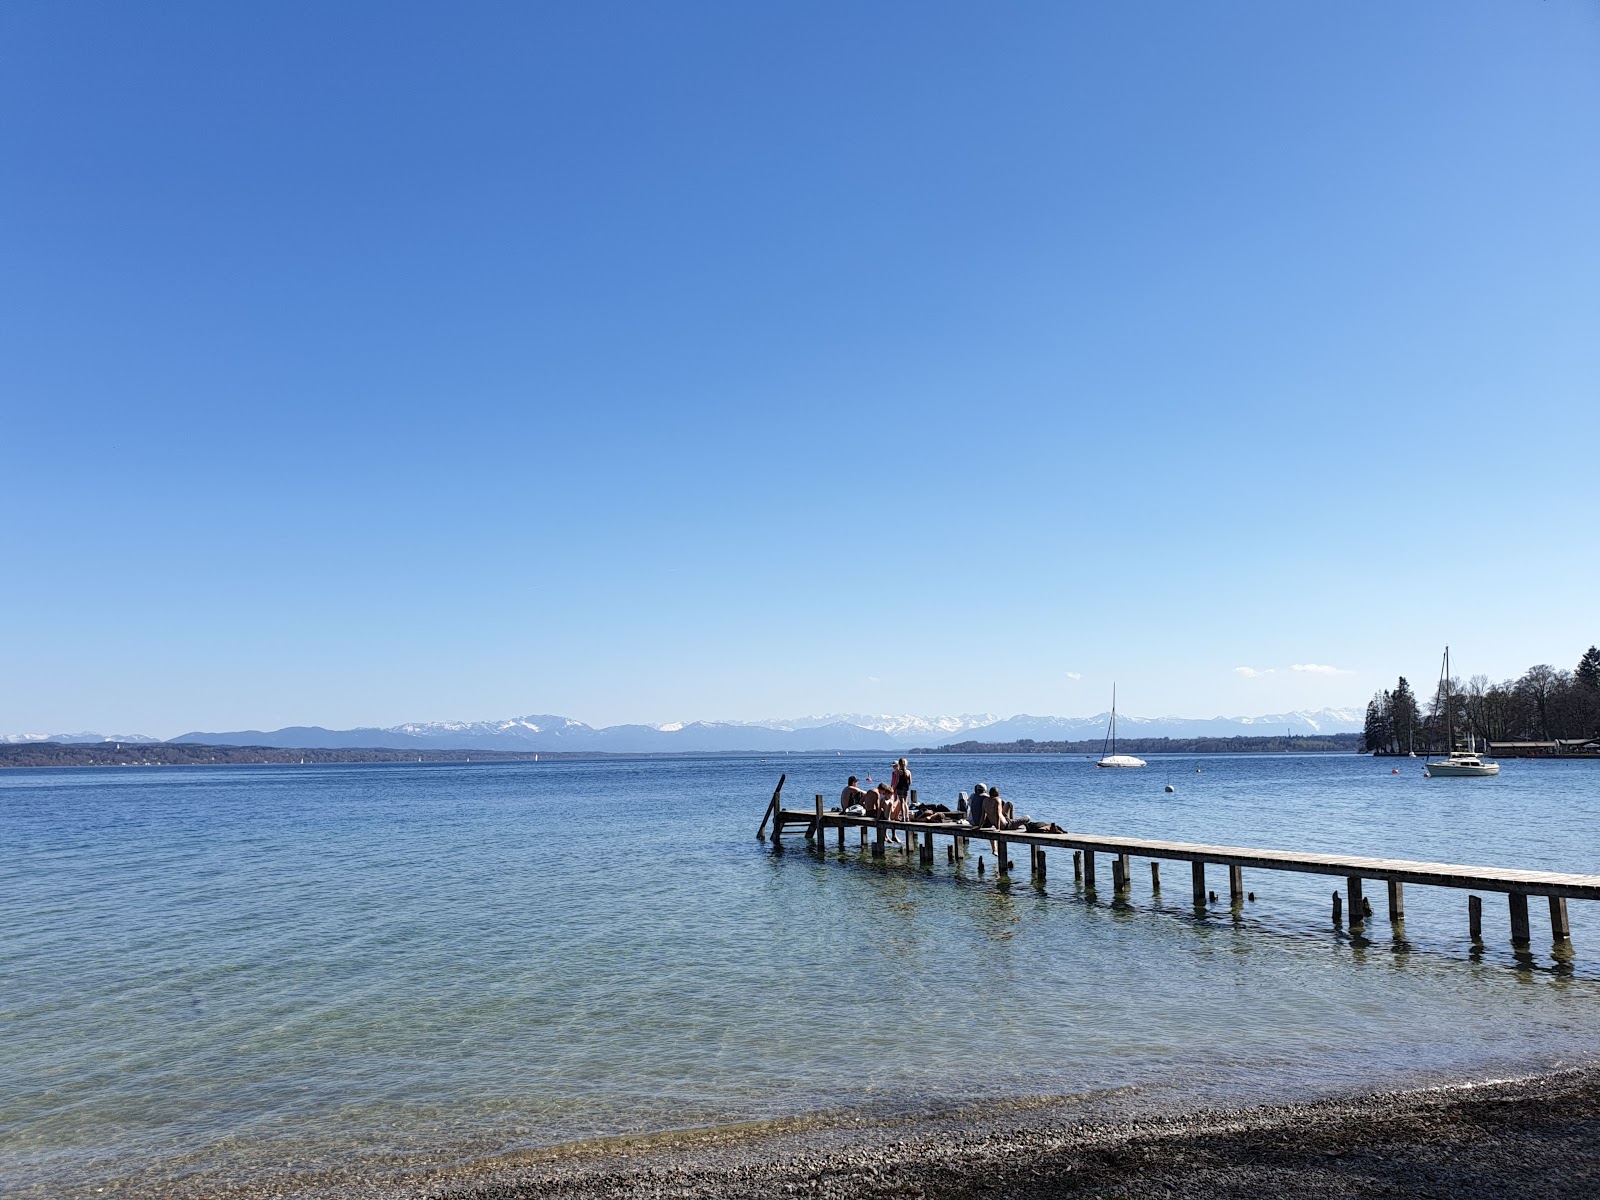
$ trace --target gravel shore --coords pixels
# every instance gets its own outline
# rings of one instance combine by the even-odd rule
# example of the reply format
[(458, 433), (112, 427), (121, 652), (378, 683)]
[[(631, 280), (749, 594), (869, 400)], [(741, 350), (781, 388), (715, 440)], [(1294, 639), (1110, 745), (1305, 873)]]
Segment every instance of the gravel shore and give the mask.
[(1042, 1104), (1035, 1110), (986, 1119), (980, 1129), (940, 1121), (916, 1130), (866, 1129), (842, 1139), (837, 1131), (782, 1131), (750, 1136), (708, 1134), (516, 1163), (483, 1164), (472, 1181), (414, 1192), (441, 1200), (521, 1200), (533, 1197), (909, 1197), (948, 1198), (1119, 1197), (1330, 1197), (1384, 1195), (1439, 1197), (1594, 1197), (1600, 1194), (1600, 1072), (1584, 1069), (1519, 1081), (1383, 1094), (1277, 1107), (1202, 1111), (1180, 1116), (1126, 1120), (1074, 1118), (1071, 1104)]
[(1206, 1109), (1150, 1116), (1149, 1097), (1115, 1093), (1016, 1102), (967, 1112), (884, 1121), (861, 1118), (804, 1120), (589, 1142), (466, 1162), (353, 1163), (240, 1183), (210, 1172), (131, 1176), (76, 1193), (101, 1199), (145, 1197), (220, 1200), (529, 1200), (540, 1197), (605, 1200), (802, 1197), (835, 1200), (900, 1197), (947, 1200), (1067, 1197), (1297, 1198), (1362, 1196), (1588, 1198), (1600, 1196), (1600, 1068), (1583, 1068), (1519, 1080), (1382, 1093), (1267, 1107)]

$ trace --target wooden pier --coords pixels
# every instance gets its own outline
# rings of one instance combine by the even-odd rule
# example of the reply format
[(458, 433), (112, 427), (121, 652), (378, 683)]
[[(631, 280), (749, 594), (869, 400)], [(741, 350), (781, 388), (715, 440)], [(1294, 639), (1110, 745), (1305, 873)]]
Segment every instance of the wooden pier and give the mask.
[[(1513, 945), (1531, 942), (1529, 898), (1547, 900), (1553, 942), (1570, 943), (1567, 900), (1600, 900), (1600, 876), (1166, 841), (1141, 838), (986, 829), (948, 822), (891, 821), (824, 810), (824, 796), (817, 795), (812, 809), (784, 809), (780, 803), (782, 779), (756, 835), (764, 839), (768, 822), (779, 846), (785, 830), (803, 826), (806, 839), (820, 845), (831, 829), (843, 849), (847, 830), (859, 829), (861, 842), (877, 858), (889, 853), (888, 834), (903, 834), (904, 842), (893, 850), (931, 865), (937, 839), (948, 838), (947, 861), (964, 862), (972, 840), (996, 845), (994, 869), (1003, 876), (1015, 870), (1011, 846), (1028, 846), (1030, 875), (1041, 881), (1046, 877), (1049, 850), (1071, 851), (1075, 878), (1089, 895), (1098, 892), (1097, 855), (1111, 858), (1113, 895), (1131, 890), (1131, 858), (1149, 859), (1153, 892), (1160, 892), (1160, 862), (1188, 862), (1194, 906), (1204, 907), (1217, 898), (1208, 888), (1207, 867), (1228, 868), (1228, 900), (1235, 906), (1245, 899), (1243, 872), (1248, 869), (1310, 873), (1343, 879), (1344, 893), (1332, 893), (1333, 922), (1359, 928), (1374, 914), (1363, 887), (1367, 881), (1386, 884), (1387, 916), (1392, 923), (1404, 920), (1404, 885), (1413, 884), (1506, 894), (1508, 902)], [(1474, 941), (1481, 940), (1481, 896), (1469, 896), (1469, 931)]]

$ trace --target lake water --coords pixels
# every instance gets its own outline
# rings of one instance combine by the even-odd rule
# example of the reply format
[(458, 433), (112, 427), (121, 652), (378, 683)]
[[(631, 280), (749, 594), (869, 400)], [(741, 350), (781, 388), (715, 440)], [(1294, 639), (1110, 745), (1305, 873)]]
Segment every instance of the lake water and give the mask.
[[(1485, 896), (1485, 949), (1472, 952), (1463, 892), (1409, 887), (1404, 944), (1395, 944), (1377, 887), (1367, 943), (1333, 930), (1329, 878), (1247, 871), (1256, 902), (1195, 917), (1183, 866), (1168, 865), (1165, 897), (1151, 897), (1147, 867), (1136, 860), (1131, 903), (1109, 903), (1109, 863), (1097, 903), (1074, 886), (1069, 855), (1054, 854), (1045, 890), (1018, 875), (1007, 885), (967, 867), (872, 859), (856, 846), (818, 858), (792, 833), (780, 855), (752, 835), (781, 770), (791, 806), (822, 790), (833, 803), (847, 773), (887, 776), (888, 755), (424, 765), (0, 771), (0, 1193), (60, 1195), (133, 1171), (214, 1171), (238, 1180), (355, 1157), (474, 1156), (598, 1135), (851, 1109), (901, 1113), (995, 1097), (1131, 1088), (1148, 1097), (1278, 1099), (1425, 1080), (1484, 1077), (1595, 1059), (1600, 1041), (1600, 905), (1572, 901), (1573, 952), (1553, 954), (1543, 902), (1534, 902), (1532, 955), (1513, 956), (1504, 899)], [(1098, 771), (1082, 757), (925, 757), (913, 763), (924, 800), (991, 781), (1026, 812), (1086, 832), (1600, 873), (1600, 763), (1507, 761), (1496, 780), (1423, 780), (1418, 763), (1347, 756), (1156, 757), (1145, 771)]]

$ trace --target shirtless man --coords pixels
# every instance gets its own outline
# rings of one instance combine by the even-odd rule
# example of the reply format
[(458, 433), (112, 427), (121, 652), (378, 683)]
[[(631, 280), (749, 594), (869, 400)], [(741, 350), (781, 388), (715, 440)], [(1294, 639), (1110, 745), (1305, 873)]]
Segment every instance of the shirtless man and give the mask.
[(869, 793), (857, 786), (857, 777), (852, 775), (841, 793), (840, 804), (841, 814), (856, 804), (865, 807)]

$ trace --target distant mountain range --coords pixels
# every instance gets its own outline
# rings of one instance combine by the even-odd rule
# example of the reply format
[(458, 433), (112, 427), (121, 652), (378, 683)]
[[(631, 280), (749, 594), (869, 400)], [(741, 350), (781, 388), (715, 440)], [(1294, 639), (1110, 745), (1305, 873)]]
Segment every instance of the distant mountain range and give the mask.
[[(292, 748), (371, 748), (626, 753), (763, 752), (842, 750), (900, 750), (976, 739), (987, 742), (1083, 740), (1100, 736), (1106, 728), (1107, 713), (1078, 718), (1020, 715), (1000, 720), (988, 714), (936, 717), (846, 714), (752, 722), (704, 722), (596, 727), (556, 715), (532, 715), (499, 721), (411, 723), (393, 727), (331, 730), (320, 727), (290, 727), (272, 731), (191, 732), (170, 740), (175, 743)], [(1143, 718), (1118, 714), (1119, 734), (1132, 738), (1185, 738), (1360, 732), (1363, 714), (1353, 709), (1332, 708), (1255, 717)], [(68, 735), (0, 735), (0, 742), (152, 742), (160, 740), (141, 736), (105, 736), (88, 732)]]

